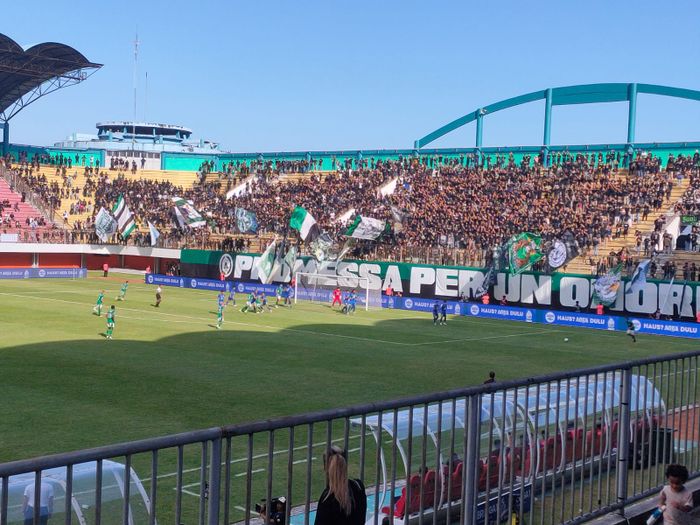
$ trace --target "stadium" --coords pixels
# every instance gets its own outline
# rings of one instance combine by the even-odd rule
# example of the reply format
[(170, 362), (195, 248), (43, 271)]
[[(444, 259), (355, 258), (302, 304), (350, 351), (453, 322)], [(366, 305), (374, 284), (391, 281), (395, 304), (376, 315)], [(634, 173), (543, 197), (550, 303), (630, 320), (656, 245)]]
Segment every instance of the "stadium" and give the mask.
[[(677, 511), (698, 520), (691, 498), (700, 492), (700, 411), (698, 371), (700, 328), (700, 142), (637, 142), (637, 110), (650, 97), (700, 103), (700, 89), (630, 81), (558, 85), (535, 90), (494, 102), (486, 92), (467, 114), (457, 108), (453, 119), (417, 138), (407, 136), (405, 149), (355, 149), (251, 152), (231, 151), (185, 124), (141, 119), (99, 120), (94, 134), (77, 132), (48, 146), (11, 141), (11, 120), (22, 120), (22, 109), (52, 93), (79, 84), (86, 93), (108, 65), (92, 61), (107, 45), (102, 41), (82, 50), (55, 42), (22, 47), (10, 36), (0, 35), (0, 118), (4, 129), (0, 167), (0, 353), (5, 407), (0, 444), (0, 524), (91, 524), (439, 524), (641, 522), (654, 513), (668, 479), (681, 477), (691, 503)], [(607, 144), (556, 144), (552, 139), (555, 108), (606, 103), (625, 105), (626, 140)], [(493, 119), (532, 102), (542, 105), (542, 141), (534, 146), (485, 146), (483, 127)], [(434, 143), (468, 125), (475, 128), (473, 146), (436, 148)], [(54, 94), (32, 108), (51, 106)]]

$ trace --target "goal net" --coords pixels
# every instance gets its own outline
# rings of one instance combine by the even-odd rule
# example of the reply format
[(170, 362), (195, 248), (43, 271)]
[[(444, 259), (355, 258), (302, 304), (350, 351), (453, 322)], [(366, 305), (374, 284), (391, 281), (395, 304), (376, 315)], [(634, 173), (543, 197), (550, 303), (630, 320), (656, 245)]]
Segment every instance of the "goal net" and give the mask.
[(332, 300), (332, 293), (334, 289), (339, 288), (344, 296), (354, 290), (357, 295), (357, 308), (363, 308), (367, 310), (371, 308), (381, 308), (381, 289), (370, 289), (368, 279), (363, 277), (302, 273), (296, 273), (295, 292), (294, 301), (303, 300), (319, 304), (330, 304)]

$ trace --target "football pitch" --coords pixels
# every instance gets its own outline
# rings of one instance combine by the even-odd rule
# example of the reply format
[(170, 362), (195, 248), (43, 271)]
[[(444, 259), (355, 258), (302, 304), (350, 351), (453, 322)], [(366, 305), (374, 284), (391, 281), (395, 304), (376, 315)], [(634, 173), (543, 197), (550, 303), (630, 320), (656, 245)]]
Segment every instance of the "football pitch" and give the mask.
[[(155, 308), (155, 287), (143, 284), (141, 276), (113, 274), (106, 279), (92, 272), (87, 280), (0, 280), (0, 365), (5, 412), (1, 422), (0, 462), (160, 435), (455, 388), (481, 383), (492, 369), (500, 380), (526, 377), (554, 371), (697, 349), (696, 341), (641, 335), (636, 344), (621, 333), (462, 317), (449, 319), (447, 326), (433, 326), (431, 314), (396, 310), (361, 310), (349, 317), (325, 305), (304, 303), (259, 314), (241, 313), (244, 297), (239, 294), (236, 307), (227, 306), (222, 330), (216, 330), (216, 292), (164, 287), (161, 308)], [(114, 340), (105, 340), (105, 311), (113, 303), (118, 308)], [(91, 312), (100, 289), (106, 292), (102, 318)], [(130, 280), (125, 302), (116, 302), (121, 283)]]

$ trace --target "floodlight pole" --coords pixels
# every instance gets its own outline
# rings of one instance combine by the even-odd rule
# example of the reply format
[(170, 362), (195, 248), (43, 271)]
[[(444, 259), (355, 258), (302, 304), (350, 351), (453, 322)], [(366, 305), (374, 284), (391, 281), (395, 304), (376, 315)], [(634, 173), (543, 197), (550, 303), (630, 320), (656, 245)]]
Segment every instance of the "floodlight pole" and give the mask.
[(138, 30), (136, 33), (134, 44), (134, 57), (133, 80), (133, 112), (132, 133), (132, 162), (134, 162), (133, 158), (135, 158), (135, 131), (137, 115), (137, 70), (138, 48), (139, 44), (138, 35)]

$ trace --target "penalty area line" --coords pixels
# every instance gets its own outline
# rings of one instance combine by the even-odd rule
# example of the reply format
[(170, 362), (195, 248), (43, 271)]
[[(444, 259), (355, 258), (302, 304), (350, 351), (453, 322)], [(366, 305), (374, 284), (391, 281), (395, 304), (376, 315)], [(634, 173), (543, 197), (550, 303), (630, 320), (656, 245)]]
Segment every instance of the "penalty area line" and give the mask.
[(478, 341), (506, 338), (521, 337), (531, 335), (539, 335), (548, 333), (563, 332), (567, 332), (564, 330), (539, 330), (541, 331), (523, 332), (513, 334), (492, 336), (469, 338), (446, 340), (417, 343), (411, 343), (410, 346), (419, 346), (435, 344), (451, 343), (455, 342)]

